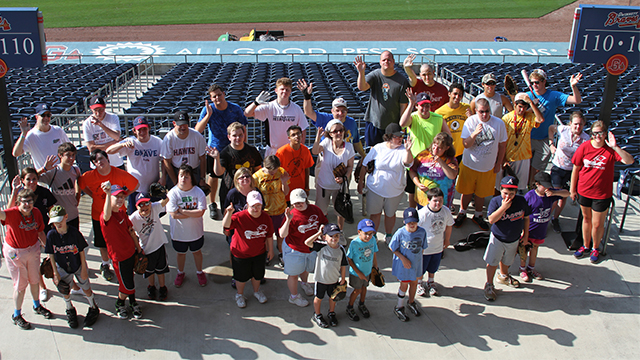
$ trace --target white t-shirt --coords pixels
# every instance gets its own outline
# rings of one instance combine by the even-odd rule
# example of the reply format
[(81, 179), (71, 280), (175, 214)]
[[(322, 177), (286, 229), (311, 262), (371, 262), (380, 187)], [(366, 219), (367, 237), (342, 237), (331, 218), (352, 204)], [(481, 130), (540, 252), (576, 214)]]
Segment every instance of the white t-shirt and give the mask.
[[(92, 141), (97, 145), (103, 145), (112, 141), (113, 139), (99, 126), (92, 123), (92, 115), (83, 122), (83, 137), (85, 142)], [(112, 113), (106, 113), (102, 123), (110, 129), (120, 134), (121, 132), (120, 122), (118, 116)], [(110, 166), (119, 167), (124, 163), (119, 154), (111, 154), (109, 157)], [(91, 164), (91, 168), (95, 168), (92, 162)]]
[(428, 205), (418, 210), (419, 220), (418, 225), (426, 230), (427, 235), (428, 247), (423, 250), (423, 255), (429, 255), (441, 253), (443, 251), (444, 239), (444, 232), (448, 226), (453, 226), (454, 220), (449, 208), (444, 206), (437, 212), (433, 212)]
[(194, 169), (200, 166), (200, 157), (206, 153), (206, 143), (202, 134), (191, 128), (189, 128), (189, 134), (186, 139), (180, 139), (177, 134), (173, 130), (166, 134), (162, 142), (161, 155), (164, 159), (171, 159), (173, 166), (178, 168), (183, 164), (188, 164)]
[(341, 184), (339, 184), (335, 181), (335, 177), (332, 170), (342, 163), (347, 166), (349, 160), (355, 156), (355, 152), (352, 144), (347, 142), (342, 142), (345, 146), (344, 150), (341, 155), (337, 155), (334, 151), (330, 138), (325, 138), (319, 143), (323, 148), (323, 159), (321, 163), (320, 168), (316, 174), (316, 180), (319, 187), (328, 190), (338, 190), (341, 188)]
[(583, 131), (575, 143), (572, 139), (571, 126), (559, 125), (557, 129), (559, 136), (555, 154), (552, 161), (554, 165), (564, 170), (571, 171), (573, 168), (572, 157), (581, 144), (590, 139), (588, 135)]
[(127, 171), (139, 181), (139, 185), (138, 192), (149, 192), (149, 185), (159, 180), (160, 163), (161, 159), (160, 153), (162, 146), (162, 141), (159, 137), (151, 135), (149, 140), (145, 143), (140, 142), (136, 137), (131, 137), (121, 142), (132, 141), (134, 145), (133, 148), (124, 147), (119, 150), (119, 154), (127, 157)]
[[(480, 172), (486, 172), (494, 168), (498, 153), (499, 143), (506, 142), (508, 138), (506, 127), (503, 120), (492, 115), (488, 121), (483, 123), (483, 131), (476, 137), (475, 142), (471, 147), (464, 149), (462, 161), (465, 166), (473, 170)], [(461, 137), (463, 139), (469, 138), (476, 128), (478, 123), (482, 122), (477, 115), (473, 115), (466, 120), (463, 126)]]
[[(178, 186), (174, 186), (167, 194), (169, 200), (166, 207), (168, 213), (175, 212), (179, 209), (194, 210), (194, 209), (205, 210), (207, 202), (205, 194), (199, 187), (195, 186), (190, 191), (181, 191)], [(197, 240), (204, 235), (203, 217), (194, 218), (192, 217), (181, 219), (175, 219), (170, 216), (170, 233), (172, 240), (186, 242)]]
[(129, 216), (130, 220), (137, 235), (138, 235), (140, 244), (146, 255), (154, 252), (160, 248), (164, 244), (169, 242), (164, 232), (159, 216), (159, 214), (166, 210), (158, 201), (151, 204), (151, 212), (148, 218), (141, 216), (137, 210)]
[(403, 144), (395, 149), (388, 148), (385, 141), (372, 147), (364, 160), (363, 165), (375, 159), (375, 171), (367, 176), (367, 188), (371, 191), (380, 196), (386, 198), (396, 197), (403, 193), (406, 185), (406, 169), (403, 160), (406, 154), (406, 150)]
[(31, 154), (35, 169), (41, 169), (45, 165), (47, 156), (52, 155), (57, 155), (59, 145), (70, 141), (63, 129), (52, 124), (50, 130), (47, 132), (43, 132), (35, 128), (35, 127), (28, 131), (24, 141), (23, 150)]
[(290, 101), (288, 105), (283, 107), (278, 104), (276, 99), (268, 103), (256, 106), (254, 118), (263, 121), (268, 120), (269, 126), (269, 133), (270, 137), (269, 142), (270, 146), (265, 154), (265, 157), (276, 153), (277, 149), (289, 143), (287, 135), (287, 129), (293, 125), (298, 125), (303, 130), (307, 129), (309, 125), (305, 116), (300, 106)]

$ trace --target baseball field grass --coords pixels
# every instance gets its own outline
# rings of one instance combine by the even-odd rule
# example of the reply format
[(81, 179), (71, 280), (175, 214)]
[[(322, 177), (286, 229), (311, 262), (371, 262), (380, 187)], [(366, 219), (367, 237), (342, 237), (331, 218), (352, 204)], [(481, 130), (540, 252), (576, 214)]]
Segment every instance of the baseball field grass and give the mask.
[(379, 0), (251, 0), (241, 1), (219, 0), (189, 0), (183, 1), (155, 0), (2, 0), (0, 7), (39, 7), (43, 13), (45, 28), (68, 27), (183, 24), (216, 23), (233, 23), (363, 20), (438, 19), (513, 18), (537, 18), (573, 2), (568, 0), (414, 0), (399, 1)]

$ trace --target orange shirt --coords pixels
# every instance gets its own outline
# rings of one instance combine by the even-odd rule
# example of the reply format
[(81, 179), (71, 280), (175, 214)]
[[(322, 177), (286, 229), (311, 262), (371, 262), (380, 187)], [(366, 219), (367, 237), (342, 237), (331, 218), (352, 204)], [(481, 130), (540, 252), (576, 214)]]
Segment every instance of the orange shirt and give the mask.
[(118, 168), (112, 166), (109, 174), (105, 176), (100, 175), (96, 169), (92, 170), (85, 173), (78, 179), (78, 183), (81, 190), (88, 188), (92, 193), (92, 206), (91, 215), (93, 220), (99, 221), (104, 205), (106, 195), (102, 189), (101, 184), (106, 181), (110, 181), (112, 185), (119, 185), (128, 190), (128, 193), (138, 188), (138, 180), (127, 172)]
[(281, 167), (285, 169), (290, 176), (289, 185), (289, 193), (285, 194), (288, 202), (289, 198), (289, 194), (293, 189), (300, 188), (305, 189), (305, 170), (313, 166), (314, 162), (309, 150), (305, 145), (301, 145), (299, 149), (295, 151), (288, 143), (277, 150), (276, 155), (279, 159), (281, 163)]

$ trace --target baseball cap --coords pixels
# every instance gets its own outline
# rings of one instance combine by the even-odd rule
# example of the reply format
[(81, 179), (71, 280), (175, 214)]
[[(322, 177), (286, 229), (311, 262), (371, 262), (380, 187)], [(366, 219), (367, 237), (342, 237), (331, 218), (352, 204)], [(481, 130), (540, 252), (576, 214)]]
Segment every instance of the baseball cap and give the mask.
[(539, 172), (534, 176), (534, 180), (538, 182), (541, 185), (546, 188), (552, 188), (551, 178), (550, 174), (549, 174), (545, 172)]
[(525, 94), (527, 93), (518, 93), (514, 98), (514, 103), (518, 103), (519, 102), (523, 104), (524, 105), (529, 105), (525, 99), (526, 99), (529, 97)]
[(431, 98), (429, 94), (425, 92), (421, 93), (419, 93), (416, 98), (417, 104), (420, 105), (427, 103), (431, 104)]
[(408, 208), (404, 210), (403, 216), (404, 220), (404, 224), (406, 224), (412, 222), (419, 222), (419, 218), (417, 210), (414, 208)]
[(358, 227), (357, 229), (364, 232), (375, 231), (375, 229), (373, 221), (369, 219), (363, 219), (358, 223)]
[(116, 184), (111, 186), (111, 195), (116, 196), (122, 192), (125, 192), (126, 194), (126, 190), (122, 187), (119, 185)]
[(337, 107), (342, 106), (346, 108), (347, 107), (347, 103), (346, 102), (342, 97), (338, 97), (333, 100), (332, 105), (333, 108)]
[(49, 220), (48, 224), (50, 224), (63, 221), (64, 217), (67, 213), (64, 207), (60, 205), (55, 205), (49, 210), (48, 217), (49, 215)]
[(257, 204), (262, 204), (262, 198), (261, 194), (257, 191), (254, 190), (254, 191), (249, 192), (247, 195), (247, 205), (250, 206)]
[(547, 80), (547, 76), (544, 70), (540, 69), (535, 69), (531, 72), (534, 73), (539, 74), (541, 76), (546, 80)]
[(136, 129), (136, 130), (142, 127), (149, 127), (148, 121), (147, 121), (146, 117), (142, 116), (139, 116), (134, 119), (133, 124), (134, 129)]
[(492, 73), (486, 73), (482, 78), (482, 83), (484, 84), (490, 81), (498, 82), (497, 81), (495, 75)]
[(177, 126), (178, 125), (189, 125), (190, 123), (190, 119), (189, 114), (185, 111), (179, 111), (174, 114), (174, 120)]
[(149, 198), (151, 198), (149, 194), (147, 193), (139, 193), (136, 195), (135, 202), (136, 206), (137, 206), (142, 202), (146, 202), (152, 200)]
[(391, 123), (386, 127), (385, 132), (385, 134), (391, 134), (395, 136), (403, 136), (402, 128), (401, 128), (399, 124), (395, 123)]
[(290, 200), (291, 204), (293, 204), (301, 202), (305, 202), (307, 199), (307, 195), (303, 188), (298, 188), (293, 190), (292, 190), (290, 194)]
[(341, 231), (338, 225), (333, 223), (328, 223), (330, 224), (325, 225), (323, 230), (323, 234), (326, 235), (332, 236), (338, 233), (341, 233)]
[(51, 112), (50, 107), (49, 105), (42, 103), (43, 104), (39, 104), (35, 107), (35, 111), (37, 115), (41, 115), (46, 112)]
[(104, 108), (106, 107), (106, 103), (103, 97), (97, 96), (99, 95), (94, 95), (90, 100), (89, 104), (90, 109), (91, 109), (100, 108), (98, 107)]
[(518, 188), (518, 184), (519, 182), (517, 178), (513, 176), (505, 176), (501, 181), (500, 185), (504, 188), (516, 189)]

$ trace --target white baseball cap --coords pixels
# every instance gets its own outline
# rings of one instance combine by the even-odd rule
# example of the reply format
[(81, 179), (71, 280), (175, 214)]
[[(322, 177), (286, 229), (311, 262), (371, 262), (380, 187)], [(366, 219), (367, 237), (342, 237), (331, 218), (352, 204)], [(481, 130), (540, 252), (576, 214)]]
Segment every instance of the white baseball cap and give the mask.
[(334, 108), (337, 107), (342, 106), (346, 108), (347, 108), (347, 104), (345, 100), (341, 97), (337, 97), (339, 98), (334, 99), (332, 103), (332, 107)]
[(307, 198), (307, 195), (303, 188), (298, 188), (293, 190), (292, 190), (290, 194), (290, 200), (291, 204), (299, 203), (302, 202), (306, 202)]

